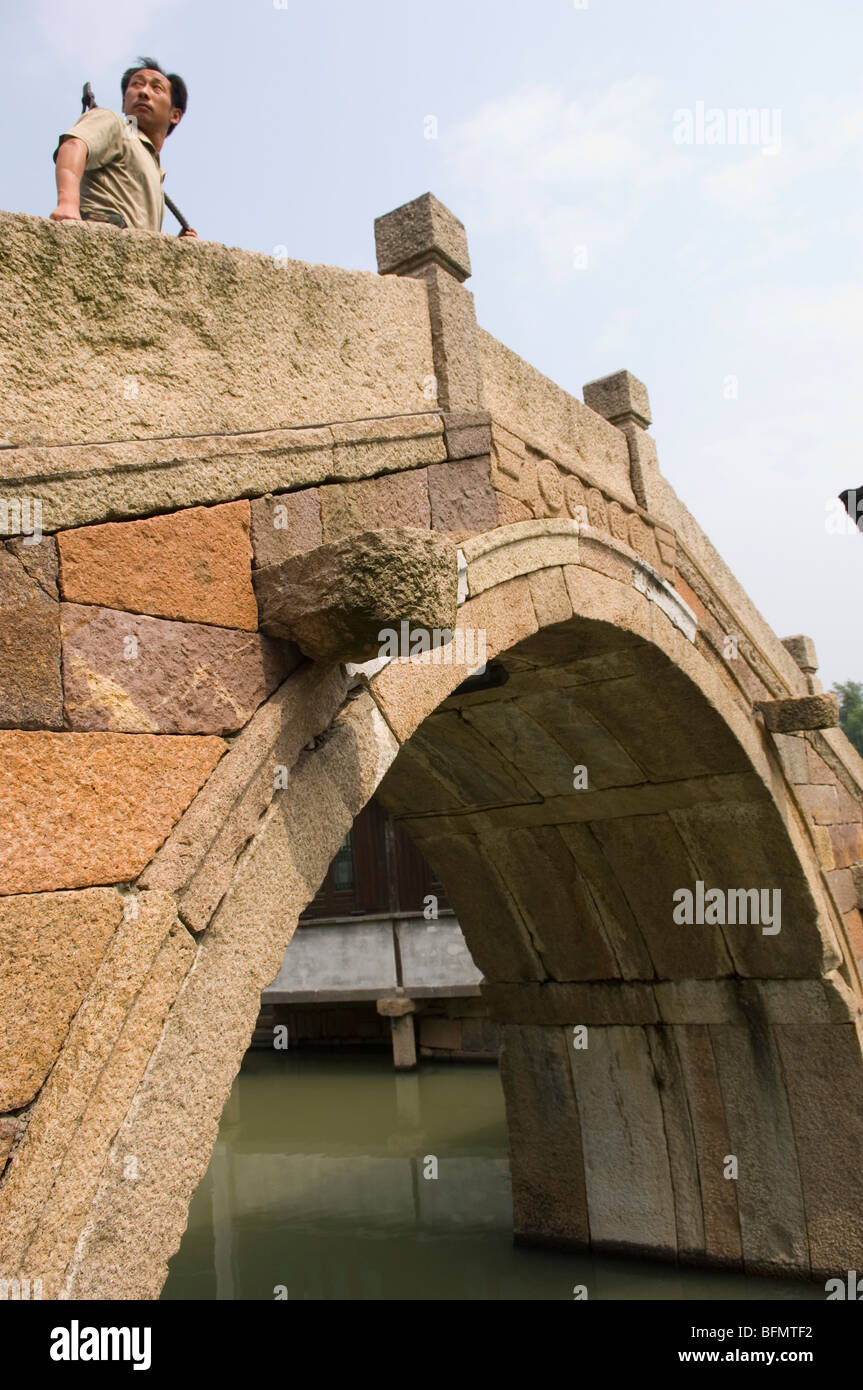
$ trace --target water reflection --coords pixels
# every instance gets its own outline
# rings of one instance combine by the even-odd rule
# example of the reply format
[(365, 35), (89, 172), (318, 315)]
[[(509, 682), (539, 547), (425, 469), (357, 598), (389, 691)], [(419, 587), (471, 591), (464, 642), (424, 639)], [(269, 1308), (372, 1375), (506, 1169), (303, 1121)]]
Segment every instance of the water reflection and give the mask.
[(416, 1074), (396, 1075), (386, 1053), (252, 1053), (247, 1056), (225, 1111), (210, 1169), (192, 1201), (188, 1227), (162, 1295), (166, 1299), (273, 1299), (278, 1286), (286, 1287), (288, 1299), (572, 1299), (575, 1285), (587, 1285), (589, 1298), (821, 1298), (825, 1292), (816, 1286), (705, 1273), (636, 1261), (608, 1260), (514, 1247), (505, 1110), (496, 1066), (424, 1063)]

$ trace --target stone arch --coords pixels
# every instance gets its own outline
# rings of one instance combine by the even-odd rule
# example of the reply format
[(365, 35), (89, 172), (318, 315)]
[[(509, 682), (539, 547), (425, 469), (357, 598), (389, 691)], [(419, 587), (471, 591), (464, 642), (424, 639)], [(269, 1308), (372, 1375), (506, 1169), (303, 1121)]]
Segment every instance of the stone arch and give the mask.
[[(506, 685), (456, 695), (471, 662), (445, 664), (434, 654), (353, 674), (305, 663), (255, 716), (136, 884), (135, 941), (163, 943), (117, 1048), (149, 1058), (111, 1127), (108, 1096), (87, 1110), (91, 1146), (101, 1143), (98, 1169), (81, 1180), (87, 1149), (51, 1150), (62, 1116), (63, 1056), (52, 1072), (0, 1194), (6, 1228), (0, 1268), (46, 1271), (47, 1297), (156, 1297), (184, 1228), (188, 1202), (209, 1161), (221, 1112), (254, 1026), (260, 991), (274, 976), (293, 928), (357, 813), (379, 786), (446, 880), (470, 945), (489, 979), (488, 996), (505, 1032), (503, 1068), (512, 1150), (516, 1236), (550, 1243), (643, 1251), (700, 1262), (815, 1275), (857, 1266), (863, 1258), (863, 1195), (857, 1157), (863, 1130), (858, 976), (841, 918), (821, 878), (818, 845), (752, 706), (698, 635), (696, 616), (662, 578), (619, 538), (562, 518), (505, 525), (465, 543), (468, 591), (456, 630), (482, 630), (488, 656), (510, 671)], [(676, 940), (668, 892), (700, 874), (710, 887), (781, 887), (786, 918), (774, 937), (748, 927), (681, 929), (698, 935)], [(189, 952), (188, 932), (171, 930), (180, 903), (184, 923), (207, 922), (168, 1010), (147, 1012), (175, 955)], [(554, 781), (579, 736), (593, 740), (594, 786), (558, 793)], [(651, 873), (648, 897), (626, 885), (631, 853), (641, 854)], [(291, 768), (287, 786), (264, 798), (274, 763)], [(541, 714), (540, 686), (558, 697), (558, 715)], [(229, 823), (236, 854), (215, 853)], [(588, 1047), (575, 1051), (571, 1029), (587, 1027)], [(724, 840), (713, 854), (710, 828), (718, 823)], [(724, 1176), (729, 1154), (739, 1163), (737, 1179)], [(552, 801), (558, 821), (541, 821)]]

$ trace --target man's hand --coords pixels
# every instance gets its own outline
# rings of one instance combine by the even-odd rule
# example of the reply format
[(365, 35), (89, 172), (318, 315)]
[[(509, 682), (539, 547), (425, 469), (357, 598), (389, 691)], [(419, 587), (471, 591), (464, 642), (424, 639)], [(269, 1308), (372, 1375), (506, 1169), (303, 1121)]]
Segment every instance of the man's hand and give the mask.
[(178, 235), (178, 239), (198, 239), (198, 234), (194, 229), (190, 228), (180, 232)]
[(49, 219), (61, 222), (72, 221), (81, 221), (80, 207), (76, 204), (60, 202), (57, 206), (49, 215)]

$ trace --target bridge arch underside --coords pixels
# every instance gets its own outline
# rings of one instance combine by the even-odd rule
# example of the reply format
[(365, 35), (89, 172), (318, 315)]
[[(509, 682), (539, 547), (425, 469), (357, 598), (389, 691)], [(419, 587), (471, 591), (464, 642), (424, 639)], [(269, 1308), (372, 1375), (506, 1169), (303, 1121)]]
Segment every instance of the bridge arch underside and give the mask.
[[(259, 709), (133, 886), (140, 914), (126, 922), (93, 1009), (109, 1041), (143, 942), (165, 942), (103, 1076), (75, 1031), (42, 1090), (0, 1188), (0, 1273), (44, 1273), (47, 1298), (156, 1298), (185, 1227), (189, 1202), (209, 1163), (224, 1106), (256, 1025), (262, 992), (278, 973), (292, 932), (358, 813), (377, 791), (443, 878), (504, 1034), (502, 1069), (510, 1138), (515, 1235), (522, 1240), (825, 1278), (863, 1265), (863, 1073), (857, 972), (836, 903), (823, 884), (817, 842), (746, 695), (660, 576), (636, 570), (637, 558), (551, 522), (494, 531), (473, 556), (466, 544), (468, 598), (458, 608), (458, 629), (485, 637), (485, 654), (507, 681), (464, 692), (473, 656), (449, 666), (428, 653), (365, 672), (305, 661)], [(752, 889), (781, 892), (781, 930), (766, 935), (760, 924), (674, 923), (672, 894), (701, 882), (709, 890)], [(69, 1111), (86, 1117), (68, 1142)], [(584, 766), (588, 786), (574, 786), (573, 768)]]
[[(819, 1276), (858, 1266), (863, 1254), (861, 1047), (848, 976), (804, 838), (755, 724), (705, 671), (697, 684), (699, 654), (656, 609), (649, 632), (582, 615), (538, 631), (497, 656), (506, 682), (444, 699), (403, 745), (377, 792), (444, 881), (475, 961), (488, 981), (483, 993), (503, 1029), (502, 1071), (510, 1135), (516, 1240), (639, 1254), (763, 1273)], [(703, 924), (673, 921), (677, 890), (697, 891), (758, 888), (760, 903), (782, 905), (774, 922), (722, 922), (718, 907)], [(581, 573), (586, 610), (593, 580)]]

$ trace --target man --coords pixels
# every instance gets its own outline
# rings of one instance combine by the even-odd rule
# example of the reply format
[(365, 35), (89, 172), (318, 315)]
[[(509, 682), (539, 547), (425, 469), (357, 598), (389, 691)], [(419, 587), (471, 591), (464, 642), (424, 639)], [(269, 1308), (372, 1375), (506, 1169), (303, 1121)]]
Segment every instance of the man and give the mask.
[[(82, 115), (72, 128), (60, 136), (55, 156), (58, 203), (50, 218), (58, 222), (97, 220), (142, 230), (160, 232), (165, 209), (162, 185), (165, 175), (158, 158), (165, 140), (179, 123), (187, 107), (187, 90), (182, 78), (175, 74), (165, 74), (154, 58), (140, 58), (138, 66), (127, 69), (121, 80), (122, 107), (125, 118), (108, 108), (95, 108)], [(180, 234), (185, 238), (197, 238), (197, 233), (191, 229)]]

